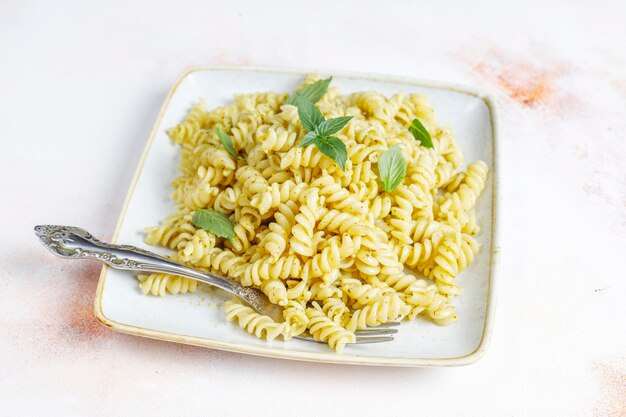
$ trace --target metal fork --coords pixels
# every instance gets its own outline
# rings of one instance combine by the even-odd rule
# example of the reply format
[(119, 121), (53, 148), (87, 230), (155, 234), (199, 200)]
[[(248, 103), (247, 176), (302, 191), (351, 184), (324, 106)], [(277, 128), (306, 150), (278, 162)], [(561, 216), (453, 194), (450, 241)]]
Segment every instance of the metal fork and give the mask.
[[(283, 322), (283, 307), (270, 302), (266, 295), (261, 291), (251, 287), (246, 287), (231, 279), (199, 271), (143, 249), (128, 245), (118, 245), (101, 242), (86, 231), (78, 227), (51, 225), (39, 225), (34, 228), (35, 233), (44, 246), (57, 256), (74, 259), (89, 259), (98, 260), (114, 268), (136, 272), (167, 273), (190, 278), (217, 287), (243, 299), (257, 312), (270, 317), (277, 322)], [(355, 331), (356, 343), (360, 344), (385, 342), (393, 340), (393, 334), (398, 333), (396, 327), (399, 323), (393, 322)], [(307, 334), (296, 337), (301, 340), (319, 342)]]

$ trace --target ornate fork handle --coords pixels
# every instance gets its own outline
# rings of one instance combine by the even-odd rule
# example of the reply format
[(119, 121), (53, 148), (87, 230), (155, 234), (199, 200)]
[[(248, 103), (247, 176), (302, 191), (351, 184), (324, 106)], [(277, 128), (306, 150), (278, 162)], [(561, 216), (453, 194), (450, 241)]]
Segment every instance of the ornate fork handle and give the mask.
[[(245, 300), (253, 309), (279, 323), (284, 321), (284, 307), (272, 303), (264, 293), (252, 287), (245, 287), (233, 280), (202, 272), (178, 263), (164, 257), (130, 245), (117, 245), (101, 242), (83, 229), (71, 226), (39, 225), (33, 229), (43, 245), (57, 256), (73, 259), (92, 259), (101, 261), (114, 268), (138, 272), (152, 272), (173, 274), (190, 278), (218, 287)], [(377, 330), (363, 330), (364, 334), (357, 334), (357, 343), (375, 343), (388, 341), (394, 338), (389, 336), (398, 330), (385, 328)], [(317, 341), (310, 337), (295, 336), (296, 338), (311, 341)]]
[(188, 277), (215, 286), (245, 299), (250, 297), (250, 288), (244, 287), (236, 281), (210, 274), (198, 271), (151, 252), (129, 245), (116, 245), (102, 242), (83, 229), (70, 226), (44, 225), (37, 225), (34, 230), (41, 242), (53, 253), (58, 256), (67, 258), (90, 259), (99, 260), (116, 269), (145, 272), (168, 273)]

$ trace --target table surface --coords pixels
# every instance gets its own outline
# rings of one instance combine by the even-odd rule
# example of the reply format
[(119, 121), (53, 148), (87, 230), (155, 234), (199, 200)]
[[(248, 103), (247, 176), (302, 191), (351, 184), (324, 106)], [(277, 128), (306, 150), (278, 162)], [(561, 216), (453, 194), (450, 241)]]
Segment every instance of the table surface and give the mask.
[[(0, 403), (7, 415), (208, 415), (283, 414), (285, 409), (306, 417), (326, 412), (342, 415), (587, 416), (626, 416), (625, 336), (626, 204), (626, 35), (624, 2), (437, 2), (385, 1), (336, 2), (323, 1), (298, 5), (293, 2), (194, 1), (165, 4), (143, 1), (125, 5), (121, 2), (1, 2), (0, 11), (0, 114), (3, 150), (0, 154), (0, 181), (3, 228), (0, 251)], [(143, 339), (113, 332), (95, 322), (92, 305), (99, 265), (55, 259), (33, 237), (32, 226), (39, 223), (79, 224), (104, 239), (110, 238), (144, 144), (168, 90), (186, 68), (198, 65), (233, 65), (314, 68), (385, 73), (468, 84), (486, 90), (496, 98), (500, 117), (501, 267), (495, 331), (487, 355), (475, 365), (459, 368), (387, 368), (344, 366), (276, 360)]]

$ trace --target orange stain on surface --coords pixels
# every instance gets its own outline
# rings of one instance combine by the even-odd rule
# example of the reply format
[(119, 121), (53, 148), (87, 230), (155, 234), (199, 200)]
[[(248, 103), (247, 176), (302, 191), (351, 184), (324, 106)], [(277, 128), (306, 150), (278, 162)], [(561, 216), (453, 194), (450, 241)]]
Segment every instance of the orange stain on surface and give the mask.
[[(35, 247), (11, 254), (11, 262), (6, 274), (12, 289), (12, 298), (2, 306), (8, 311), (12, 309), (11, 302), (22, 305), (22, 315), (3, 315), (0, 319), (0, 329), (3, 335), (13, 341), (16, 348), (28, 349), (32, 356), (47, 356), (77, 348), (81, 348), (81, 344), (107, 340), (117, 334), (98, 323), (94, 314), (93, 304), (100, 271), (103, 265), (98, 262), (71, 260), (61, 260), (48, 253), (43, 248)], [(20, 278), (14, 280), (18, 273)]]
[(527, 108), (549, 108), (553, 110), (559, 110), (563, 107), (570, 106), (576, 102), (574, 98), (559, 87), (559, 82), (566, 72), (566, 65), (552, 58), (546, 57), (544, 53), (526, 58), (511, 55), (494, 48), (478, 59), (464, 51), (459, 58), (465, 63), (471, 65), (471, 72), (485, 83), (495, 87), (497, 91), (518, 105)]
[(110, 336), (114, 333), (99, 323), (95, 317), (93, 308), (98, 279), (103, 264), (96, 262), (86, 261), (77, 268), (74, 273), (67, 277), (73, 281), (72, 285), (68, 285), (67, 297), (61, 307), (63, 310), (62, 318), (64, 323), (67, 324), (69, 332), (83, 339), (91, 340), (91, 339)]
[(477, 74), (498, 87), (516, 102), (524, 106), (534, 107), (549, 100), (556, 93), (553, 84), (560, 74), (560, 69), (540, 67), (520, 59), (504, 57), (501, 53), (490, 52), (484, 61), (477, 64), (473, 69)]
[(600, 394), (599, 403), (596, 407), (596, 416), (609, 417), (622, 417), (626, 416), (626, 374), (623, 368), (607, 364), (594, 364), (594, 370), (600, 382)]

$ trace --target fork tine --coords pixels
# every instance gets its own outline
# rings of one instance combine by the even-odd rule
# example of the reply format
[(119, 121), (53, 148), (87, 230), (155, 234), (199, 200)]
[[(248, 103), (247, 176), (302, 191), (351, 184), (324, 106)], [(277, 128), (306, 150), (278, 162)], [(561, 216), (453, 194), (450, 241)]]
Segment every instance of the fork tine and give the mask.
[(380, 343), (385, 342), (392, 341), (395, 339), (394, 338), (390, 336), (378, 337), (367, 337), (357, 336), (355, 344), (365, 344)]
[(293, 339), (295, 339), (309, 342), (313, 342), (321, 344), (327, 344), (327, 342), (316, 340), (311, 336), (307, 334), (303, 333), (303, 334), (297, 336), (293, 336), (292, 340)]
[(401, 323), (399, 322), (386, 322), (388, 323), (383, 323), (377, 326), (373, 327), (369, 327), (367, 328), (378, 329), (388, 327), (396, 327), (400, 326)]
[(392, 328), (383, 328), (373, 327), (375, 328), (360, 329), (355, 331), (356, 336), (357, 335), (366, 336), (382, 336), (396, 334), (398, 331), (398, 329)]
[[(398, 329), (394, 328), (400, 325), (400, 322), (387, 322), (379, 325), (356, 330), (354, 333), (356, 337), (355, 340), (355, 344), (369, 344), (386, 342), (394, 340), (393, 334), (398, 333)], [(314, 339), (311, 335), (306, 332), (298, 336), (294, 336), (293, 339), (294, 339), (325, 344), (327, 342), (322, 342)]]
[[(394, 337), (389, 335), (398, 332), (394, 329), (386, 329), (394, 331), (391, 333), (378, 333), (378, 331), (374, 331), (370, 333), (355, 333), (356, 338), (355, 341), (356, 344), (363, 344), (378, 343), (390, 341), (394, 341)], [(316, 340), (311, 336), (307, 334), (303, 334), (298, 336), (294, 336), (293, 339), (301, 340), (305, 341), (318, 343), (322, 344), (326, 344), (326, 342)]]

